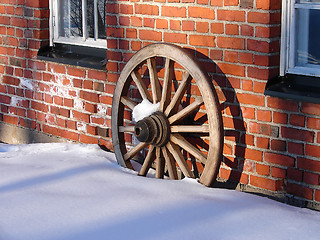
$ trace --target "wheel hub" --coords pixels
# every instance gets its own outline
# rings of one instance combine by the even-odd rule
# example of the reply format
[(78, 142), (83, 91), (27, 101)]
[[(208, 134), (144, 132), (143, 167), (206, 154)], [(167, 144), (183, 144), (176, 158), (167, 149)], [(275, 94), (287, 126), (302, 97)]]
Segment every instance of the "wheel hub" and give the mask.
[(163, 146), (168, 142), (170, 135), (170, 130), (169, 123), (166, 117), (163, 113), (159, 112), (155, 112), (150, 116), (143, 119), (137, 122), (134, 129), (135, 135), (140, 142), (145, 142), (159, 147)]

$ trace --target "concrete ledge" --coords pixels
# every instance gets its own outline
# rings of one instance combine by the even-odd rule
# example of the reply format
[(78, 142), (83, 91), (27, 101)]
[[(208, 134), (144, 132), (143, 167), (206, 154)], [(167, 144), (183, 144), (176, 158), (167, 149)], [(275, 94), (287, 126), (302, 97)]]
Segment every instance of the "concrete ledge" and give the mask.
[(0, 123), (0, 141), (11, 144), (19, 144), (40, 143), (62, 142), (71, 142), (70, 140), (55, 136), (54, 136), (34, 130), (23, 128), (13, 125), (1, 122)]

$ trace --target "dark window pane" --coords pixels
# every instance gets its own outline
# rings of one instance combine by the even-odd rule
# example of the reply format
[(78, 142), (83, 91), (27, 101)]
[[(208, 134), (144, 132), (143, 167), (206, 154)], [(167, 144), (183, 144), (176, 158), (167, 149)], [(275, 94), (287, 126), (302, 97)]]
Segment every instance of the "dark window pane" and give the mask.
[(59, 1), (60, 19), (60, 24), (59, 35), (64, 37), (68, 37), (73, 36), (79, 37), (83, 36), (82, 27), (82, 1), (76, 0), (61, 0)]
[[(95, 11), (94, 0), (87, 0), (87, 26), (88, 36), (91, 38), (95, 38), (95, 32), (96, 30), (97, 32), (97, 38), (101, 38), (102, 39), (106, 38), (106, 17), (105, 8), (106, 0), (97, 0), (97, 8), (95, 13)], [(97, 14), (97, 16), (94, 15)]]
[(313, 65), (320, 65), (320, 34), (319, 30), (320, 18), (320, 10), (301, 9), (297, 9), (297, 26), (296, 24), (297, 29), (296, 34), (297, 44), (296, 65), (300, 66)]

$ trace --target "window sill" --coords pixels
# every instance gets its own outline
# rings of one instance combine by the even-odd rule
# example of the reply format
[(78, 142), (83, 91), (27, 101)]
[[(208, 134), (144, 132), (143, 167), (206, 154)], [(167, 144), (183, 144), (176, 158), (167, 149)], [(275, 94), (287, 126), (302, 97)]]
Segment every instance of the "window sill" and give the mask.
[(64, 44), (55, 44), (53, 47), (47, 46), (40, 48), (36, 57), (40, 60), (42, 60), (60, 63), (72, 65), (101, 70), (105, 70), (107, 61), (106, 56), (106, 50), (104, 49), (88, 47), (76, 46)]
[(316, 77), (312, 77), (299, 75), (288, 74), (282, 78), (281, 76), (274, 79), (268, 81), (265, 91), (265, 94), (271, 96), (296, 100), (307, 102), (320, 103), (320, 79)]

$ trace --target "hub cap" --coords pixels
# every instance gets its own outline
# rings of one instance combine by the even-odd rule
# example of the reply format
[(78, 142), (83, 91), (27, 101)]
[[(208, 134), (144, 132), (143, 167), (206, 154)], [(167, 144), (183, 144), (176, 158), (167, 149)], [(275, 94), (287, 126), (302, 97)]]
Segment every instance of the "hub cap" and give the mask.
[(141, 142), (145, 142), (159, 147), (163, 146), (168, 142), (170, 135), (170, 130), (169, 123), (166, 117), (163, 113), (159, 112), (155, 112), (155, 113), (148, 117), (146, 117), (136, 123), (134, 132), (137, 139)]

